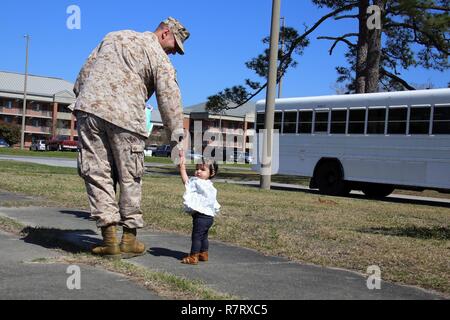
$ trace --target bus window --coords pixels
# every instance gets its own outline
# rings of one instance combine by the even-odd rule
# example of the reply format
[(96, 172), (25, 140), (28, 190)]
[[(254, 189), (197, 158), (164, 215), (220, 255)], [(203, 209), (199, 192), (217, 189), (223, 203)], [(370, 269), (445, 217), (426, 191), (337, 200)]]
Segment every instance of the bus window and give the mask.
[(278, 130), (280, 134), (281, 132), (282, 123), (282, 119), (283, 113), (278, 111), (276, 111), (274, 117), (274, 130)]
[(400, 108), (389, 108), (388, 123), (388, 134), (406, 134), (407, 109), (408, 108), (402, 107)]
[(364, 134), (365, 122), (366, 109), (350, 109), (349, 122), (349, 126), (348, 133), (351, 134)]
[(450, 134), (450, 106), (436, 106), (434, 110), (433, 132), (433, 134)]
[(409, 134), (429, 134), (430, 121), (431, 109), (430, 107), (412, 107), (411, 109), (410, 120), (410, 125)]
[(328, 124), (329, 112), (328, 110), (326, 111), (316, 111), (315, 121), (314, 130), (315, 133), (328, 133)]
[(297, 111), (288, 111), (284, 113), (284, 117), (283, 132), (285, 134), (294, 134), (296, 133), (297, 121)]
[(347, 111), (348, 110), (332, 110), (331, 120), (331, 124), (330, 133), (333, 134), (345, 134), (346, 132)]
[(370, 134), (383, 134), (384, 136), (385, 131), (386, 109), (384, 108), (369, 108), (368, 121), (367, 133)]
[(259, 113), (257, 114), (256, 125), (256, 132), (259, 133), (259, 131), (265, 128), (265, 113)]
[(299, 118), (300, 116), (299, 123), (299, 133), (304, 134), (311, 134), (312, 130), (312, 125), (313, 111), (300, 111), (300, 113)]

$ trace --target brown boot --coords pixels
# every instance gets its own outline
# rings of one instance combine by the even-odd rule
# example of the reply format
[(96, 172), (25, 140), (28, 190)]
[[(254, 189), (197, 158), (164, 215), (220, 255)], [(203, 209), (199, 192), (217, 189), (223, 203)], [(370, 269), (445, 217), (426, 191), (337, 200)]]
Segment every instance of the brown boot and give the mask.
[(199, 261), (203, 262), (207, 262), (209, 259), (208, 253), (207, 251), (205, 252), (201, 252), (199, 255)]
[(102, 256), (106, 258), (114, 258), (112, 259), (119, 258), (120, 260), (121, 254), (119, 244), (116, 235), (116, 225), (112, 225), (101, 228), (103, 240), (103, 245), (92, 248), (92, 252), (94, 255), (98, 255)]
[(123, 235), (122, 240), (120, 244), (120, 250), (122, 253), (122, 259), (128, 259), (139, 256), (144, 255), (146, 250), (145, 245), (136, 239), (137, 231), (136, 229), (130, 229), (126, 227), (123, 227)]
[(182, 263), (184, 264), (197, 265), (199, 260), (199, 255), (198, 253), (196, 254), (192, 254), (182, 259)]

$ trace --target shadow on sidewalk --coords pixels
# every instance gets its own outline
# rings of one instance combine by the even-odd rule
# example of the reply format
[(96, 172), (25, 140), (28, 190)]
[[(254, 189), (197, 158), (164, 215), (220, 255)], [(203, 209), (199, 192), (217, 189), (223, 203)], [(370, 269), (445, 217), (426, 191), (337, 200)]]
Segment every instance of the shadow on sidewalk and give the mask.
[(27, 243), (38, 245), (48, 249), (60, 249), (72, 253), (90, 252), (91, 246), (101, 244), (101, 239), (97, 238), (97, 234), (91, 230), (66, 230), (43, 228), (26, 227), (21, 232), (25, 235), (21, 240)]
[(73, 215), (74, 216), (78, 218), (87, 220), (91, 221), (95, 221), (96, 220), (92, 219), (89, 212), (82, 211), (68, 210), (60, 210), (59, 212), (63, 214)]
[(159, 257), (159, 256), (163, 256), (175, 258), (175, 259), (180, 260), (186, 256), (187, 254), (184, 252), (176, 251), (164, 248), (150, 248), (148, 251), (149, 254)]

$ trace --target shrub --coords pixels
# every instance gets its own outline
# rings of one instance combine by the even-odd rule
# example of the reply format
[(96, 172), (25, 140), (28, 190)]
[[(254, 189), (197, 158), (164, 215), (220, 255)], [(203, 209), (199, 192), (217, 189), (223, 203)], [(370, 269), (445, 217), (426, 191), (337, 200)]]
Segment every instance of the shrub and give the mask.
[(7, 143), (11, 145), (11, 146), (19, 143), (21, 139), (21, 129), (19, 125), (13, 124), (4, 123), (0, 123), (0, 137), (4, 138)]

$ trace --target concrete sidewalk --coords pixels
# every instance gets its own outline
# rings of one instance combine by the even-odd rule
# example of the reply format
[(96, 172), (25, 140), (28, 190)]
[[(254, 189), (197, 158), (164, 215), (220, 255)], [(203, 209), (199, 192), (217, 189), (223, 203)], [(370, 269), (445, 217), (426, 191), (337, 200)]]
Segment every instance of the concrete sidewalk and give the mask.
[(140, 287), (125, 277), (102, 269), (88, 266), (80, 266), (80, 289), (69, 290), (66, 282), (73, 272), (68, 273), (69, 264), (57, 263), (36, 263), (34, 259), (50, 259), (60, 257), (57, 252), (29, 242), (21, 240), (0, 231), (0, 300), (129, 300), (160, 300), (161, 298), (147, 289)]
[[(190, 237), (177, 234), (143, 231), (138, 234), (149, 250), (146, 255), (128, 261), (154, 270), (167, 272), (193, 280), (201, 280), (209, 287), (223, 293), (228, 293), (246, 299), (269, 300), (344, 299), (442, 299), (439, 295), (417, 288), (382, 282), (381, 290), (368, 290), (366, 277), (353, 272), (295, 263), (283, 258), (266, 256), (255, 251), (234, 246), (211, 240), (210, 249), (210, 262), (195, 266), (183, 265), (179, 261), (190, 248)], [(90, 220), (88, 213), (77, 209), (28, 207), (30, 208), (0, 208), (0, 215), (12, 218), (28, 226), (52, 229), (59, 238), (82, 251), (87, 250), (101, 239), (93, 221)]]

